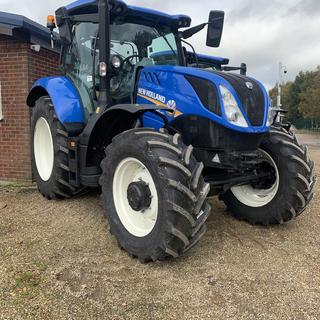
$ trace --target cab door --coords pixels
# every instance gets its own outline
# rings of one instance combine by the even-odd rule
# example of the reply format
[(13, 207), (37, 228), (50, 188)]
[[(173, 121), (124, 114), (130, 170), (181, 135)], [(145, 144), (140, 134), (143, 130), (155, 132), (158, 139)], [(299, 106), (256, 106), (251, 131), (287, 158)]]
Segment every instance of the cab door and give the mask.
[(96, 72), (98, 63), (99, 55), (96, 49), (97, 45), (97, 40), (98, 24), (89, 22), (80, 22), (73, 25), (72, 30), (72, 43), (64, 49), (62, 61), (63, 67), (67, 77), (73, 82), (79, 93), (85, 113), (86, 120), (94, 113), (97, 105), (96, 96)]

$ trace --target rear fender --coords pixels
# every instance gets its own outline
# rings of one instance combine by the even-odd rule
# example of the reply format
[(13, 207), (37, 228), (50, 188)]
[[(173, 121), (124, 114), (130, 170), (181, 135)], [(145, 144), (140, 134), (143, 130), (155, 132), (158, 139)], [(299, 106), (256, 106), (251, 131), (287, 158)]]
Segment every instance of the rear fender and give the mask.
[(71, 81), (67, 77), (63, 76), (59, 76), (57, 77), (52, 77), (42, 78), (36, 81), (31, 90), (28, 96), (27, 101), (27, 105), (30, 107), (34, 107), (37, 100), (41, 97), (47, 95), (51, 97), (56, 114), (58, 118), (61, 123), (85, 123), (85, 117), (83, 108), (81, 100), (77, 90)]

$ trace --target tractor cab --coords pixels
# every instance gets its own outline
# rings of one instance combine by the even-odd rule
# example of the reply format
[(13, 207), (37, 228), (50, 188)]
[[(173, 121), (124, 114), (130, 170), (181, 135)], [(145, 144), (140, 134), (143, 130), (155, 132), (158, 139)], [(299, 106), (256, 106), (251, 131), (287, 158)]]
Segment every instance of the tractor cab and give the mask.
[[(107, 50), (108, 61), (106, 66), (108, 70), (107, 79), (109, 90), (107, 99), (110, 105), (122, 103), (133, 103), (135, 99), (135, 86), (141, 69), (152, 66), (187, 66), (190, 60), (190, 55), (183, 46), (183, 39), (192, 36), (192, 32), (186, 36), (178, 29), (190, 27), (191, 18), (183, 15), (172, 16), (152, 10), (129, 6), (121, 1), (112, 1), (108, 24), (100, 19), (98, 1), (77, 1), (68, 6), (57, 10), (56, 17), (63, 49), (61, 59), (62, 67), (67, 77), (71, 79), (80, 94), (84, 109), (86, 120), (95, 112), (100, 103), (100, 79), (99, 68), (102, 57), (101, 50)], [(214, 30), (209, 27), (208, 32), (216, 38)], [(104, 43), (105, 36), (110, 40)], [(221, 64), (225, 61), (220, 61), (217, 65)], [(207, 24), (203, 24), (200, 30)], [(218, 29), (218, 33), (222, 31)]]
[[(171, 16), (154, 11), (135, 7), (126, 6), (123, 2), (115, 1), (111, 10), (109, 30), (100, 30), (101, 25), (99, 21), (98, 4), (94, 5), (94, 0), (84, 5), (78, 1), (57, 11), (57, 19), (60, 30), (60, 36), (63, 48), (61, 61), (64, 72), (72, 81), (78, 90), (85, 109), (85, 116), (87, 120), (94, 112), (99, 104), (100, 84), (99, 66), (100, 62), (100, 51), (102, 46), (107, 47), (109, 59), (110, 97), (111, 105), (133, 102), (136, 79), (139, 71), (146, 66), (163, 65), (169, 65), (174, 66), (183, 65), (183, 57), (179, 53), (181, 49), (177, 36), (178, 26), (189, 27), (191, 20), (188, 16)], [(107, 33), (110, 38), (110, 44), (101, 42), (101, 33)], [(91, 13), (89, 18), (87, 13), (89, 9)]]
[[(180, 61), (177, 52), (177, 45), (174, 34), (168, 30), (164, 31), (156, 28), (141, 24), (127, 22), (123, 19), (121, 23), (115, 23), (110, 25), (110, 60), (111, 64), (110, 77), (110, 93), (112, 101), (112, 105), (119, 103), (132, 103), (133, 95), (136, 79), (139, 69), (147, 66), (162, 65), (179, 65)], [(84, 22), (75, 23), (72, 28), (72, 40), (70, 44), (65, 47), (63, 51), (62, 64), (66, 74), (70, 78), (77, 88), (84, 104), (86, 112), (86, 117), (88, 117), (94, 112), (98, 105), (100, 80), (99, 75), (99, 48), (101, 44), (98, 31), (98, 23)], [(170, 50), (170, 54), (161, 54), (164, 52)]]

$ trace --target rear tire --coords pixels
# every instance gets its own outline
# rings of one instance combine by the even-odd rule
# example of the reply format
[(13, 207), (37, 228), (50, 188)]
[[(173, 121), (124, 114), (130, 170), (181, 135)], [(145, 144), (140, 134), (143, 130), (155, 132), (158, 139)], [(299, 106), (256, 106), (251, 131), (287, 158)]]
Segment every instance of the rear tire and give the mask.
[[(116, 238), (120, 247), (128, 252), (130, 256), (137, 258), (142, 262), (162, 260), (169, 258), (177, 258), (197, 244), (206, 231), (205, 223), (210, 213), (210, 206), (206, 203), (206, 198), (209, 191), (209, 185), (205, 183), (201, 174), (204, 166), (195, 160), (192, 154), (192, 147), (183, 145), (179, 135), (171, 136), (164, 132), (158, 132), (152, 129), (141, 128), (127, 131), (114, 138), (112, 144), (107, 147), (106, 156), (101, 165), (103, 173), (100, 180), (102, 191), (102, 199), (111, 232)], [(141, 188), (149, 187), (145, 194), (149, 200), (142, 211), (140, 206), (134, 210), (128, 193), (130, 181), (134, 183), (142, 183)], [(143, 223), (143, 218), (150, 219), (150, 214), (155, 223)]]
[(57, 117), (50, 97), (46, 96), (37, 99), (33, 112), (31, 123), (31, 142), (32, 166), (33, 174), (39, 190), (42, 195), (49, 200), (54, 199), (62, 199), (69, 198), (76, 193), (77, 189), (69, 184), (68, 149), (68, 133), (59, 121)]
[(244, 199), (245, 192), (241, 196), (241, 193), (230, 190), (220, 197), (227, 206), (230, 212), (236, 217), (247, 221), (252, 224), (260, 224), (265, 225), (280, 224), (292, 220), (301, 215), (313, 197), (316, 178), (314, 174), (314, 162), (309, 159), (307, 148), (299, 144), (294, 134), (279, 126), (273, 126), (268, 135), (262, 143), (260, 148), (272, 158), (279, 176), (277, 189), (270, 188), (270, 192), (275, 192), (273, 196), (268, 198), (268, 203), (261, 206), (257, 202), (251, 201), (255, 206), (247, 205), (250, 203), (249, 199)]

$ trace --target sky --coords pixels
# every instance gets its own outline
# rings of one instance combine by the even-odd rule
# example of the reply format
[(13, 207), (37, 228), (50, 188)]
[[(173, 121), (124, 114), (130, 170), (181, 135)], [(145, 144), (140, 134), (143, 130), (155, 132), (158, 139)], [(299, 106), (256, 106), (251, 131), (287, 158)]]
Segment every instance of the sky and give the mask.
[[(206, 30), (188, 40), (193, 44), (198, 52), (206, 54), (226, 57), (230, 59), (230, 64), (237, 67), (242, 61), (248, 64), (248, 75), (258, 79), (269, 89), (274, 86), (278, 79), (279, 61), (287, 67), (288, 73), (283, 80), (293, 80), (300, 70), (313, 70), (320, 65), (320, 0), (198, 0), (126, 0), (128, 4), (151, 8), (173, 14), (186, 14), (192, 17), (192, 26), (207, 21), (210, 10), (222, 10), (226, 12), (224, 32), (220, 48), (206, 48)], [(53, 13), (59, 7), (70, 3), (70, 1), (58, 0), (48, 0), (44, 1), (34, 0), (0, 0), (0, 11), (21, 14), (42, 24), (46, 22), (46, 16)]]

